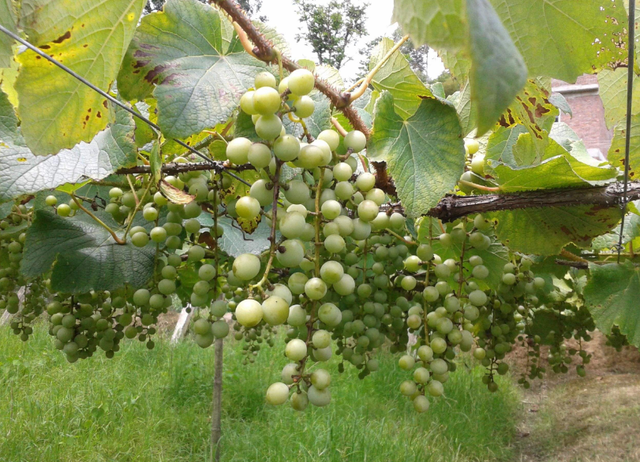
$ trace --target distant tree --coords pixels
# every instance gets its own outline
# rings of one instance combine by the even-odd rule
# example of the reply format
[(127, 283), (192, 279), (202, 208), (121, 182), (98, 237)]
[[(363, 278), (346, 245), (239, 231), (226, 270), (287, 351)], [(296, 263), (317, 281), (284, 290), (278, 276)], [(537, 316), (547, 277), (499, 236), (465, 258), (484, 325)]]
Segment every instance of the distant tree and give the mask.
[(326, 5), (319, 5), (310, 0), (293, 0), (297, 6), (300, 19), (304, 26), (296, 37), (297, 42), (303, 40), (309, 43), (316, 55), (320, 64), (327, 64), (339, 69), (348, 61), (347, 54), (350, 47), (359, 38), (367, 34), (365, 23), (368, 4), (356, 5), (351, 0), (333, 1)]

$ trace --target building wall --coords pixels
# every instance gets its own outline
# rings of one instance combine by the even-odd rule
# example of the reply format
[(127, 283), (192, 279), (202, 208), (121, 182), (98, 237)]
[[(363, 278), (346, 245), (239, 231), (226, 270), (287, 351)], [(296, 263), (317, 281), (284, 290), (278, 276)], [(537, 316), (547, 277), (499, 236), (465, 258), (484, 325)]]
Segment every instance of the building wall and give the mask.
[(606, 127), (604, 116), (604, 108), (599, 95), (597, 77), (593, 75), (582, 75), (574, 85), (558, 80), (552, 80), (552, 91), (561, 93), (567, 101), (573, 112), (573, 116), (562, 113), (559, 120), (568, 124), (582, 139), (594, 157), (599, 157), (597, 150), (601, 153), (602, 158), (606, 158), (612, 140), (613, 132)]

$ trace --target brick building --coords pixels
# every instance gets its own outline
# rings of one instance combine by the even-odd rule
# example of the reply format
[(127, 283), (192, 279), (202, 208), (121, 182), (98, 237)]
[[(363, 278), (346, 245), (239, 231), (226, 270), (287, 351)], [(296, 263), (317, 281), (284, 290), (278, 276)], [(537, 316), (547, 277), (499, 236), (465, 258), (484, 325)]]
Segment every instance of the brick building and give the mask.
[(583, 75), (577, 79), (576, 84), (571, 84), (558, 80), (552, 80), (552, 91), (563, 95), (571, 108), (573, 115), (561, 113), (559, 117), (559, 121), (566, 123), (581, 137), (592, 157), (605, 161), (612, 139), (613, 131), (606, 128), (604, 113), (604, 107), (599, 95), (599, 87), (596, 75)]

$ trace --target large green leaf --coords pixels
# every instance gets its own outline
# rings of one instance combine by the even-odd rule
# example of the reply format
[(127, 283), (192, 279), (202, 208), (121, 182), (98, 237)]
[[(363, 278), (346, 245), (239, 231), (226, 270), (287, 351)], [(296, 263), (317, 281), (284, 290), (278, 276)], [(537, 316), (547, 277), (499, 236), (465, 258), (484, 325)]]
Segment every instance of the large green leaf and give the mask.
[(519, 136), (518, 140), (513, 147), (514, 159), (518, 166), (497, 163), (493, 159), (489, 162), (498, 182), (501, 192), (510, 193), (541, 189), (596, 186), (603, 185), (615, 180), (618, 171), (607, 164), (601, 167), (582, 162), (574, 157), (554, 140), (549, 139), (547, 148), (541, 161), (537, 157), (536, 149), (531, 135), (527, 133)]
[(15, 143), (21, 141), (22, 137), (19, 132), (18, 128), (19, 122), (13, 107), (10, 102), (8, 96), (0, 90), (0, 148), (10, 143)]
[(143, 18), (127, 53), (118, 80), (119, 88), (126, 99), (143, 99), (153, 91), (158, 103), (158, 123), (167, 137), (183, 138), (227, 120), (237, 105), (242, 94), (252, 85), (255, 74), (265, 69), (265, 64), (246, 53), (235, 35), (229, 37), (229, 30), (225, 26), (225, 19), (212, 7), (193, 0), (170, 0), (165, 4), (164, 11), (151, 14)]
[[(72, 218), (62, 218), (51, 212), (40, 210), (35, 212), (35, 218), (28, 230), (21, 270), (26, 276), (34, 277), (52, 270), (51, 277), (52, 290), (69, 293), (80, 293), (92, 290), (113, 290), (128, 284), (135, 288), (145, 285), (153, 275), (155, 259), (155, 249), (151, 244), (141, 249), (129, 243), (122, 245), (117, 244), (106, 230), (84, 212)], [(114, 229), (118, 226), (108, 214), (99, 212), (99, 218)]]
[(626, 40), (626, 26), (627, 16), (621, 0), (606, 1), (598, 0), (491, 0), (497, 13), (522, 54), (531, 76), (549, 76), (573, 83), (578, 76), (605, 68), (611, 63), (620, 62), (626, 60), (626, 46), (622, 45)]
[(584, 291), (587, 306), (599, 330), (606, 334), (610, 333), (613, 326), (617, 325), (622, 333), (626, 335), (628, 342), (640, 348), (640, 311), (637, 306), (640, 298), (640, 270), (633, 262), (627, 261), (621, 264), (614, 263), (603, 265), (590, 264), (591, 277)]
[(476, 106), (478, 125), (477, 135), (481, 136), (492, 127), (525, 84), (527, 75), (527, 69), (521, 56), (488, 0), (467, 0), (467, 17), (469, 24), (469, 52), (473, 63), (470, 76), (471, 84), (471, 98)]
[[(140, 16), (145, 0), (76, 0), (72, 2), (61, 0), (24, 0), (23, 6), (27, 31), (32, 42), (102, 90), (108, 90), (113, 83)], [(22, 66), (15, 86), (19, 96), (19, 112), (22, 123), (21, 128), (27, 145), (35, 155), (55, 154), (62, 149), (72, 147), (81, 141), (88, 142), (108, 124), (108, 105), (104, 97), (28, 49), (17, 57)]]
[(243, 253), (252, 253), (258, 255), (270, 247), (270, 242), (268, 239), (270, 235), (270, 228), (263, 219), (252, 234), (248, 234), (239, 229), (237, 224), (233, 225), (233, 220), (228, 217), (220, 217), (218, 221), (219, 225), (223, 228), (224, 232), (222, 236), (219, 240), (220, 249), (229, 255), (235, 257)]
[(477, 125), (477, 114), (473, 107), (471, 100), (471, 86), (469, 81), (467, 81), (459, 92), (456, 92), (447, 99), (455, 106), (458, 113), (464, 136), (466, 136), (473, 131), (473, 130)]
[[(16, 16), (15, 5), (13, 0), (0, 0), (0, 24), (12, 32), (17, 33), (16, 24), (17, 17)], [(11, 64), (13, 53), (12, 49), (13, 41), (12, 39), (3, 33), (0, 33), (0, 68), (8, 68)]]
[(454, 188), (464, 170), (465, 154), (460, 124), (455, 109), (450, 105), (435, 98), (424, 98), (414, 115), (405, 121), (394, 109), (394, 99), (390, 93), (386, 92), (381, 95), (376, 104), (374, 130), (368, 146), (368, 156), (375, 160), (387, 161), (389, 171), (395, 182), (399, 198), (409, 216), (414, 217), (428, 212), (443, 196)]
[[(382, 66), (375, 75), (372, 81), (373, 87), (380, 92), (387, 90), (394, 98), (395, 108), (397, 113), (405, 119), (411, 116), (416, 110), (420, 104), (421, 100), (421, 96), (433, 96), (431, 92), (417, 76), (411, 68), (405, 56), (398, 49)], [(380, 61), (394, 46), (393, 40), (384, 37), (372, 53), (369, 65), (370, 70), (374, 68)]]
[(394, 0), (394, 6), (393, 19), (398, 22), (403, 31), (410, 34), (414, 43), (418, 46), (426, 43), (437, 49), (458, 49), (464, 46), (466, 42), (465, 38), (467, 27), (464, 21), (464, 0), (426, 0), (421, 1), (409, 0)]
[[(56, 155), (44, 156), (35, 156), (21, 140), (4, 145), (0, 142), (0, 201), (11, 199), (20, 195), (34, 193), (41, 190), (54, 188), (67, 183), (75, 184), (91, 179), (100, 180), (110, 175), (119, 168), (129, 166), (136, 163), (136, 151), (133, 134), (134, 124), (131, 115), (119, 108), (113, 115), (113, 123), (106, 129), (102, 131), (89, 143), (82, 142), (69, 150), (63, 150)], [(110, 119), (109, 114), (105, 114), (105, 119)]]
[[(629, 157), (630, 177), (636, 180), (640, 169), (640, 113), (631, 117), (631, 124), (630, 147)], [(611, 146), (608, 153), (608, 159), (610, 163), (623, 169), (626, 150), (626, 123), (620, 123), (615, 129)]]
[(525, 127), (519, 125), (511, 128), (498, 127), (489, 137), (485, 159), (485, 172), (492, 172), (492, 166), (497, 165), (504, 164), (515, 168), (519, 166), (519, 163), (514, 156), (513, 149), (521, 135), (528, 133)]
[(581, 247), (588, 247), (593, 238), (609, 231), (620, 221), (620, 208), (603, 208), (599, 206), (577, 206), (575, 207), (548, 207), (537, 209), (533, 208), (509, 211), (494, 212), (489, 215), (498, 221), (496, 232), (498, 239), (513, 251), (539, 255), (557, 255), (564, 246), (572, 242)]
[[(599, 93), (603, 103), (605, 111), (605, 120), (607, 127), (611, 129), (619, 122), (625, 119), (627, 111), (627, 100), (628, 70), (624, 68), (620, 68), (614, 71), (607, 70), (603, 71), (598, 74), (598, 81), (600, 88)], [(640, 114), (640, 98), (636, 97), (640, 94), (640, 77), (635, 76), (633, 84), (634, 96), (632, 107), (632, 115)]]

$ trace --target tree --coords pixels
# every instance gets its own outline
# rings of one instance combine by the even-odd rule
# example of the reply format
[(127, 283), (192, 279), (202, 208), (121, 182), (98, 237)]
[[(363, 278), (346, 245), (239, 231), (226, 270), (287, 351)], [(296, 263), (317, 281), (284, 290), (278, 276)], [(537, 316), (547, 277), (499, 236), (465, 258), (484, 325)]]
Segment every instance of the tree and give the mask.
[[(583, 3), (545, 14), (514, 0), (506, 17), (485, 2), (467, 2), (465, 11), (416, 17), (409, 0), (395, 0), (397, 19), (417, 47), (427, 43), (444, 55), (462, 90), (448, 101), (424, 85), (393, 41), (384, 39), (360, 88), (346, 94), (333, 86), (330, 72), (321, 79), (277, 51), (232, 0), (217, 0), (218, 9), (189, 0), (169, 0), (162, 12), (140, 18), (145, 1), (124, 4), (114, 0), (96, 17), (90, 9), (15, 11), (8, 29), (17, 30), (26, 23), (24, 51), (0, 41), (0, 65), (20, 64), (15, 84), (0, 90), (0, 307), (12, 315), (11, 329), (26, 342), (37, 318), (44, 317), (55, 345), (71, 363), (102, 352), (111, 359), (124, 341), (136, 338), (153, 349), (157, 319), (177, 298), (201, 309), (192, 327), (194, 341), (204, 349), (231, 333), (224, 316), (234, 317), (233, 336), (245, 342), (245, 363), (251, 363), (259, 348), (280, 348), (290, 362), (266, 392), (267, 403), (277, 405), (288, 402), (297, 410), (331, 403), (330, 376), (321, 364), (334, 354), (341, 355), (343, 367), (356, 367), (362, 380), (377, 369), (376, 351), (386, 344), (408, 376), (398, 387), (420, 413), (444, 391), (459, 352), (468, 352), (487, 369), (483, 380), (491, 393), (498, 389), (495, 377), (509, 372), (503, 357), (520, 341), (529, 349), (530, 369), (519, 380), (525, 386), (545, 372), (538, 363), (542, 345), (550, 346), (552, 371), (584, 374), (590, 355), (579, 346), (597, 326), (615, 344), (640, 345), (636, 294), (639, 288), (637, 207), (625, 207), (640, 196), (640, 182), (619, 182), (621, 165), (634, 176), (640, 167), (637, 140), (640, 109), (603, 92), (602, 99), (615, 133), (607, 163), (596, 165), (585, 158), (585, 146), (567, 126), (553, 124), (559, 112), (545, 84), (551, 77), (571, 80), (583, 72), (594, 72), (618, 94), (624, 93), (624, 76), (639, 79), (620, 50), (629, 50), (625, 10), (593, 2), (593, 19)], [(568, 52), (591, 50), (593, 33), (618, 39), (601, 43), (598, 54)], [(568, 18), (573, 26), (549, 31), (546, 21)], [(50, 37), (51, 20), (69, 29), (57, 38)], [(77, 76), (53, 65), (60, 55)], [(552, 40), (555, 46), (544, 51), (530, 45)], [(285, 325), (286, 345), (273, 332)], [(409, 330), (418, 342), (408, 355)], [(623, 146), (632, 145), (627, 166)], [(226, 15), (243, 30), (240, 38)], [(87, 65), (86, 47), (97, 66)], [(579, 348), (564, 348), (572, 337)], [(513, 26), (527, 20), (526, 32)], [(596, 21), (603, 13), (613, 20)]]
[(367, 34), (365, 22), (367, 13), (368, 4), (356, 5), (351, 0), (339, 1), (332, 1), (326, 5), (321, 5), (305, 0), (294, 0), (297, 6), (301, 21), (304, 25), (302, 32), (296, 35), (297, 41), (304, 40), (309, 43), (317, 57), (320, 64), (327, 64), (339, 70), (347, 59), (348, 48), (359, 38)]

